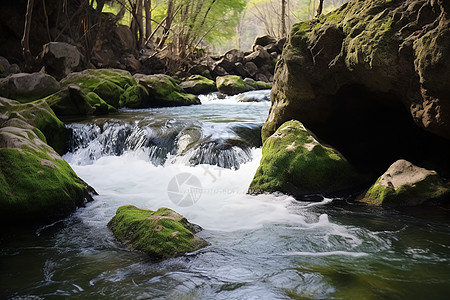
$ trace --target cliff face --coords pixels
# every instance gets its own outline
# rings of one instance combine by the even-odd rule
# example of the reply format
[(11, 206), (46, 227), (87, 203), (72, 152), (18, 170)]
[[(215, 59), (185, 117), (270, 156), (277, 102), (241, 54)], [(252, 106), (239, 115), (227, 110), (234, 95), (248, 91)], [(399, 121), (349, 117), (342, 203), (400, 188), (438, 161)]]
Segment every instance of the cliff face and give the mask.
[(381, 171), (398, 158), (406, 158), (416, 162), (437, 165), (442, 169), (450, 170), (447, 154), (450, 148), (450, 56), (450, 2), (445, 0), (353, 0), (336, 11), (310, 22), (299, 23), (294, 26), (284, 48), (282, 56), (277, 65), (274, 86), (272, 90), (272, 104), (269, 116), (263, 128), (263, 139), (269, 138), (283, 122), (293, 119), (299, 120), (319, 137), (336, 148), (361, 170)]

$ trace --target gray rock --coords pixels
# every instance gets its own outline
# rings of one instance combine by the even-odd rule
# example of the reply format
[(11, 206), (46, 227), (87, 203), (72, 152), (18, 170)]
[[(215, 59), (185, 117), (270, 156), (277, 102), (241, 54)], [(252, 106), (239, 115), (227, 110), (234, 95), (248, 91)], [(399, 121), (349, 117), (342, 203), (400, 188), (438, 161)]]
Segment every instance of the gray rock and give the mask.
[(263, 47), (268, 45), (277, 43), (277, 40), (271, 36), (269, 35), (266, 35), (262, 36), (258, 36), (255, 40), (252, 47), (253, 51), (256, 51), (257, 46), (261, 46)]
[(41, 54), (45, 69), (46, 72), (51, 75), (58, 79), (62, 79), (63, 78), (80, 67), (82, 55), (75, 46), (66, 43), (58, 42), (51, 42), (44, 45), (43, 48), (42, 54)]
[(21, 102), (28, 102), (43, 98), (52, 94), (60, 90), (60, 85), (56, 79), (48, 74), (38, 72), (33, 74), (23, 73), (14, 74), (0, 80), (0, 96), (20, 101)]
[(433, 171), (418, 167), (405, 160), (399, 160), (392, 164), (389, 168), (364, 195), (360, 197), (359, 201), (371, 204), (394, 207), (395, 206), (413, 206), (422, 204), (431, 200), (437, 200), (450, 197), (450, 187), (444, 183), (437, 173)]

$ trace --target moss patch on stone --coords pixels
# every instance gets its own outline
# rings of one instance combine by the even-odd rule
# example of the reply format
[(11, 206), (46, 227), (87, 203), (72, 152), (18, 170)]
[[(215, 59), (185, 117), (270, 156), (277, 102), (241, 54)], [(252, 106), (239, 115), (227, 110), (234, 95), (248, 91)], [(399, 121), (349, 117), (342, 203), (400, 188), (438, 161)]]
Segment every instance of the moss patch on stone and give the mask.
[(185, 93), (172, 77), (163, 74), (149, 75), (136, 74), (135, 77), (138, 82), (147, 89), (149, 96), (148, 107), (161, 107), (180, 106), (184, 106), (196, 104), (200, 104), (200, 100), (196, 96), (192, 94)]
[[(388, 207), (411, 206), (420, 205), (429, 202), (450, 199), (450, 186), (444, 183), (436, 172), (417, 167), (406, 161), (400, 160), (395, 163), (362, 195), (358, 199), (359, 201), (374, 205), (379, 205)], [(400, 175), (407, 179), (402, 182), (398, 183)]]
[(146, 88), (142, 85), (141, 84), (137, 84), (132, 86), (127, 89), (121, 97), (120, 104), (121, 107), (136, 108), (144, 108), (149, 106), (149, 93)]
[(242, 81), (244, 81), (244, 83), (256, 90), (258, 90), (271, 89), (272, 85), (272, 84), (262, 81), (256, 81), (250, 78), (246, 78)]
[(332, 148), (320, 144), (304, 126), (299, 122), (294, 119), (285, 123), (270, 137), (265, 142), (262, 149), (263, 154), (260, 165), (249, 188), (250, 193), (274, 192), (278, 191), (299, 196), (311, 194), (326, 194), (333, 193), (357, 186), (359, 182), (356, 172), (344, 157), (339, 152)]
[(185, 92), (196, 95), (205, 94), (217, 91), (216, 85), (214, 81), (200, 75), (193, 75), (189, 77), (188, 76), (187, 80), (180, 83), (180, 86)]
[[(136, 85), (136, 82), (129, 72), (116, 69), (89, 69), (84, 71), (73, 73), (69, 75), (61, 81), (61, 86), (66, 86), (70, 84), (75, 84), (79, 86), (84, 94), (88, 95), (91, 91), (97, 95), (106, 103), (116, 108), (120, 107), (119, 103), (122, 95), (125, 91), (125, 90), (131, 86)], [(98, 101), (97, 105), (101, 105)]]
[(92, 200), (91, 194), (96, 192), (76, 175), (67, 162), (62, 159), (46, 142), (58, 137), (60, 130), (64, 130), (62, 134), (66, 135), (65, 127), (55, 116), (44, 100), (26, 104), (21, 104), (17, 101), (0, 98), (0, 222), (10, 223), (48, 222), (66, 216), (87, 201)]
[(222, 93), (229, 95), (233, 95), (249, 91), (254, 90), (254, 88), (244, 82), (244, 81), (240, 76), (236, 75), (224, 75), (226, 76), (217, 77), (216, 80), (216, 85), (218, 90)]
[[(31, 103), (21, 104), (15, 101), (7, 100), (5, 99), (0, 107), (0, 114), (3, 114), (6, 118), (11, 119), (15, 118), (23, 121), (35, 127), (45, 136), (44, 142), (46, 142), (61, 155), (65, 153), (67, 149), (68, 135), (68, 131), (63, 123), (58, 119), (45, 100), (39, 100)], [(36, 134), (40, 134), (35, 131)]]
[(170, 209), (166, 208), (161, 208), (156, 211), (141, 209), (130, 205), (120, 207), (115, 215), (108, 224), (108, 226), (119, 241), (127, 245), (131, 248), (141, 251), (149, 255), (152, 259), (159, 260), (181, 255), (187, 252), (191, 252), (197, 250), (206, 246), (207, 244), (204, 240), (194, 235), (198, 231), (198, 227), (190, 223), (182, 216)]

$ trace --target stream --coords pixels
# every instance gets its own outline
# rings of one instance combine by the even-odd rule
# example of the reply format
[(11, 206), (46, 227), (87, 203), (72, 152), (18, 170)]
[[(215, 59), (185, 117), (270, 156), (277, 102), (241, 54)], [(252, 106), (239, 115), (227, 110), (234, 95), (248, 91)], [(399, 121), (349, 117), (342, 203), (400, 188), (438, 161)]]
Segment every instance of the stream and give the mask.
[[(447, 209), (426, 207), (404, 210), (389, 210), (348, 202), (344, 199), (324, 199), (320, 202), (303, 202), (282, 194), (250, 195), (245, 194), (261, 158), (260, 130), (270, 109), (269, 90), (228, 97), (220, 97), (216, 94), (199, 96), (203, 105), (183, 107), (131, 110), (124, 109), (117, 115), (65, 121), (72, 130), (71, 149), (63, 158), (68, 161), (77, 174), (100, 193), (94, 200), (64, 220), (46, 226), (9, 232), (0, 240), (0, 299), (9, 299), (252, 299), (448, 299), (450, 292), (450, 213)], [(205, 249), (160, 262), (153, 262), (142, 253), (131, 251), (116, 241), (106, 225), (119, 207), (128, 204), (152, 210), (168, 206), (204, 229), (198, 234), (210, 244)], [(255, 102), (239, 102), (250, 98)]]

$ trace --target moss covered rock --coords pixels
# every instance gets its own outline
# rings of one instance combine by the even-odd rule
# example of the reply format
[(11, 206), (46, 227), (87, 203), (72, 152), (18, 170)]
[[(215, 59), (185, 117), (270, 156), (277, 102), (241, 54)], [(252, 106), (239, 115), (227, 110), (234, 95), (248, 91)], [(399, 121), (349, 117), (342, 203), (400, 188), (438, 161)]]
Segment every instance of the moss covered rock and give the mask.
[(15, 101), (4, 98), (0, 98), (0, 113), (4, 121), (19, 120), (33, 126), (36, 133), (43, 134), (43, 141), (47, 143), (61, 155), (65, 153), (67, 149), (67, 144), (69, 137), (68, 131), (64, 124), (59, 120), (44, 100), (40, 100), (25, 104), (21, 104)]
[(184, 106), (196, 104), (200, 104), (200, 100), (195, 95), (186, 93), (176, 82), (172, 77), (163, 74), (149, 75), (137, 74), (133, 76), (138, 82), (138, 83), (146, 88), (149, 96), (143, 98), (139, 107), (161, 107), (180, 106)]
[[(84, 94), (94, 93), (106, 103), (115, 108), (120, 108), (120, 100), (126, 89), (137, 84), (136, 82), (129, 72), (127, 71), (116, 69), (89, 69), (84, 71), (70, 74), (61, 81), (61, 86), (67, 86), (70, 84), (75, 84), (79, 86)], [(93, 97), (88, 97), (87, 102), (92, 101)], [(96, 104), (101, 103), (97, 101)]]
[(285, 123), (270, 137), (263, 144), (261, 163), (249, 187), (249, 193), (258, 193), (279, 191), (300, 197), (311, 194), (331, 194), (357, 186), (360, 182), (354, 169), (340, 153), (334, 149), (320, 144), (310, 132), (299, 122), (294, 119)]
[(423, 164), (432, 161), (432, 168), (447, 177), (450, 173), (450, 157), (444, 153), (450, 152), (450, 48), (450, 8), (448, 1), (408, 0), (401, 1), (373, 0), (353, 0), (334, 11), (313, 20), (296, 24), (292, 28), (275, 71), (271, 110), (262, 130), (263, 140), (269, 137), (285, 122), (292, 119), (299, 120), (318, 137), (337, 148), (357, 169), (382, 174), (392, 162), (401, 157)]
[(249, 91), (254, 90), (254, 88), (244, 82), (244, 81), (240, 76), (236, 75), (224, 75), (226, 76), (217, 77), (216, 80), (216, 85), (218, 90), (222, 93), (229, 95), (233, 95)]
[(25, 104), (21, 104), (16, 101), (0, 98), (0, 222), (15, 222), (22, 223), (40, 221), (46, 222), (66, 216), (87, 201), (92, 199), (90, 194), (95, 192), (83, 181), (78, 177), (68, 164), (46, 142), (52, 135), (57, 136), (61, 125), (44, 101)]
[(58, 92), (43, 99), (47, 102), (55, 113), (59, 116), (88, 115), (104, 115), (113, 112), (117, 112), (118, 109), (108, 104), (99, 96), (96, 93), (92, 92), (85, 93), (78, 85), (70, 84)]
[(389, 168), (367, 191), (367, 192), (359, 197), (359, 201), (371, 204), (393, 207), (402, 206), (413, 206), (436, 200), (450, 200), (450, 186), (444, 183), (436, 172), (420, 168), (405, 160), (399, 160), (392, 164)]
[(244, 83), (250, 86), (256, 90), (271, 89), (272, 87), (272, 85), (273, 84), (262, 81), (256, 81), (250, 78), (246, 78), (242, 81), (244, 81)]
[(187, 80), (180, 83), (180, 86), (185, 92), (196, 95), (205, 94), (217, 91), (216, 85), (214, 81), (200, 75), (193, 75), (189, 77), (188, 76)]
[(121, 107), (136, 108), (146, 108), (151, 106), (151, 101), (149, 93), (146, 87), (141, 84), (137, 84), (137, 85), (132, 86), (127, 89), (121, 98), (120, 105)]
[(144, 252), (153, 259), (159, 260), (181, 255), (185, 253), (194, 251), (207, 246), (207, 242), (195, 235), (200, 229), (200, 227), (189, 223), (184, 217), (170, 209), (166, 208), (161, 208), (156, 211), (141, 209), (129, 205), (120, 207), (115, 215), (108, 224), (108, 226), (119, 241), (127, 245), (131, 248)]
[(0, 79), (0, 96), (16, 100), (25, 103), (40, 99), (56, 92), (60, 89), (60, 85), (56, 79), (49, 75), (44, 73), (37, 72), (35, 73), (20, 73), (11, 75), (3, 79)]

